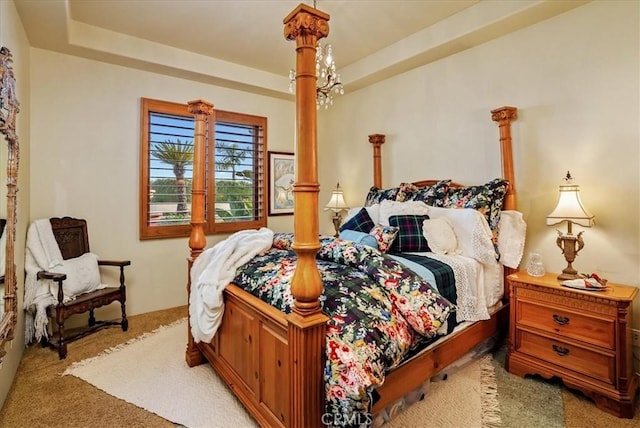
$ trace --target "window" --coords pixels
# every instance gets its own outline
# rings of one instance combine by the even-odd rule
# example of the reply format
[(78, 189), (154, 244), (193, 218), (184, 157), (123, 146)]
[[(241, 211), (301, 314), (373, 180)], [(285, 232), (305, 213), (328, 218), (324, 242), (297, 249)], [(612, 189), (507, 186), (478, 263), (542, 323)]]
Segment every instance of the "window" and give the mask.
[[(205, 233), (229, 233), (244, 229), (266, 227), (266, 175), (265, 171), (267, 118), (216, 110), (207, 125), (206, 140), (205, 219)], [(193, 174), (193, 149), (194, 119), (187, 109), (187, 105), (143, 98), (141, 105), (140, 239), (189, 236), (190, 232), (191, 198), (191, 186)]]

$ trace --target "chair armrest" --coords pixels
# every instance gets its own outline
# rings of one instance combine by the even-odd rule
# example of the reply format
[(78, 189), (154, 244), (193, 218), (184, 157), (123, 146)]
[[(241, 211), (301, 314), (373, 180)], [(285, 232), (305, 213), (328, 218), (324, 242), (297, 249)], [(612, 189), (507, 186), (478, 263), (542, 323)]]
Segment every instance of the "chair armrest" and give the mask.
[(131, 265), (131, 261), (130, 260), (122, 261), (100, 260), (99, 259), (98, 264), (98, 265), (107, 266), (117, 266), (122, 267)]
[(56, 273), (44, 271), (41, 271), (37, 273), (37, 279), (41, 279), (40, 280), (44, 279), (58, 281), (64, 281), (67, 277), (67, 275), (63, 273)]
[(67, 279), (67, 275), (63, 273), (54, 273), (45, 271), (41, 271), (37, 273), (37, 279), (40, 280), (46, 279), (47, 280), (52, 280), (58, 282), (58, 292), (57, 294), (58, 304), (63, 304), (64, 300), (64, 294), (63, 289), (62, 282)]

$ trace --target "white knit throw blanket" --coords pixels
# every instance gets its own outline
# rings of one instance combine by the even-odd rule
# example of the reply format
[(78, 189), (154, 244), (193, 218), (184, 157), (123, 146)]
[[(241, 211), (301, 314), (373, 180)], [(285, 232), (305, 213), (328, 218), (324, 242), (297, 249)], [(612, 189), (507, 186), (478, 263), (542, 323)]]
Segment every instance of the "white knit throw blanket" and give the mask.
[(31, 224), (27, 232), (25, 263), (25, 293), (24, 298), (25, 320), (25, 343), (28, 344), (48, 337), (46, 308), (58, 302), (51, 293), (48, 280), (37, 280), (37, 272), (44, 270), (48, 270), (62, 264), (63, 259), (57, 243), (54, 236), (48, 219), (40, 219)]
[(233, 279), (237, 268), (248, 261), (256, 255), (270, 248), (273, 241), (273, 232), (267, 228), (262, 228), (258, 230), (245, 230), (237, 232), (200, 254), (191, 269), (191, 286), (189, 312), (192, 335), (195, 341), (209, 343), (220, 325), (224, 311), (223, 290)]

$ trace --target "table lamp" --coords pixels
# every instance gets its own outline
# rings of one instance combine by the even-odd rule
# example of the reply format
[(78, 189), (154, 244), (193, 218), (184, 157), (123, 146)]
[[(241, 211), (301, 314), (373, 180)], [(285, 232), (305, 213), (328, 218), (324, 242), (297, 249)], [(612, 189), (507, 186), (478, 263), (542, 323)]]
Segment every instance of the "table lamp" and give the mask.
[(339, 183), (337, 183), (336, 188), (332, 191), (330, 200), (326, 205), (324, 211), (330, 210), (333, 211), (332, 220), (335, 230), (335, 236), (337, 237), (339, 234), (339, 229), (342, 219), (342, 213), (349, 208), (346, 203), (344, 199), (343, 191), (340, 187)]
[(573, 178), (568, 170), (564, 179), (565, 183), (559, 186), (560, 195), (555, 209), (547, 216), (546, 221), (547, 225), (552, 225), (567, 221), (568, 227), (567, 234), (563, 234), (559, 229), (556, 243), (561, 250), (568, 264), (567, 266), (558, 277), (559, 280), (569, 280), (579, 278), (578, 272), (573, 268), (572, 264), (579, 251), (584, 247), (584, 243), (581, 232), (576, 235), (572, 234), (572, 226), (574, 223), (585, 227), (590, 227), (595, 224), (594, 217), (584, 207), (580, 198), (578, 185), (573, 183)]

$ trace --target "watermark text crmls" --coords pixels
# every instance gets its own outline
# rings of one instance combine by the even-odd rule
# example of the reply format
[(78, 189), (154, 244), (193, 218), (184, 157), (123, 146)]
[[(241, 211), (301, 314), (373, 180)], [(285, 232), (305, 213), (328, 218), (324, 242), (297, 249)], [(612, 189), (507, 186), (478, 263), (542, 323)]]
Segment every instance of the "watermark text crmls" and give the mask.
[(369, 413), (356, 413), (349, 415), (325, 413), (321, 417), (322, 423), (326, 426), (370, 426), (373, 422), (373, 416)]

